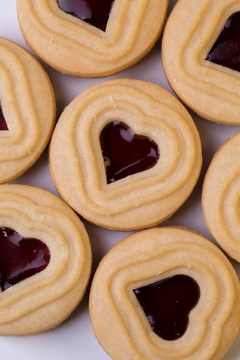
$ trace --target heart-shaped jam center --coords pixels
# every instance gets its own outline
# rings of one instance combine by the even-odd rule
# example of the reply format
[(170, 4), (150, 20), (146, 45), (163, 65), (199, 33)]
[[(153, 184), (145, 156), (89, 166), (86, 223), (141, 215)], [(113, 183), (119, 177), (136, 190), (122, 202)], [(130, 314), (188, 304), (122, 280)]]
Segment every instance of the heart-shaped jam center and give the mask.
[(47, 246), (40, 240), (32, 238), (24, 238), (17, 232), (9, 228), (4, 227), (0, 229), (0, 282), (1, 290), (3, 291), (15, 284), (23, 280), (40, 272), (46, 268), (50, 260), (50, 252)]
[(119, 121), (115, 121), (106, 125), (106, 126), (102, 131), (100, 137), (100, 142), (105, 165), (107, 181), (108, 184), (131, 175), (144, 171), (153, 167), (158, 161), (160, 154), (158, 146), (153, 140), (148, 137), (135, 134), (132, 129), (125, 124)]
[(111, 10), (114, 0), (57, 0), (59, 6), (61, 10), (74, 16), (79, 18), (84, 21), (104, 31), (105, 31)]
[(186, 332), (189, 322), (189, 313), (198, 303), (200, 296), (200, 288), (196, 281), (192, 278), (186, 275), (180, 274), (163, 280), (159, 282), (134, 290), (134, 292), (150, 324), (152, 329), (157, 335), (165, 340), (175, 340), (181, 337)]
[(222, 31), (217, 40), (210, 51), (206, 59), (214, 63), (230, 68), (234, 70), (240, 71), (240, 12), (236, 12), (228, 19)]
[(0, 131), (7, 130), (8, 130), (8, 128), (4, 115), (2, 110), (2, 106), (0, 104)]

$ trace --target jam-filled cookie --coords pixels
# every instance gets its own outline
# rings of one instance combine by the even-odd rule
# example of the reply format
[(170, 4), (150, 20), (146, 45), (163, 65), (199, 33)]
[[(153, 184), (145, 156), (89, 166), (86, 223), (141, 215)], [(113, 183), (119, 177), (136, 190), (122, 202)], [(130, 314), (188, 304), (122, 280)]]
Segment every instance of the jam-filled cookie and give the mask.
[(38, 188), (22, 185), (1, 185), (0, 190), (0, 335), (11, 336), (35, 335), (53, 329), (68, 317), (82, 299), (88, 283), (91, 269), (91, 250), (88, 235), (81, 221), (68, 205), (56, 196), (45, 190)]
[(55, 69), (63, 73), (75, 76), (88, 77), (98, 77), (111, 75), (133, 65), (149, 52), (161, 34), (167, 13), (168, 0), (77, 0), (18, 0), (17, 4), (19, 24), (26, 42), (38, 56)]
[(165, 227), (144, 230), (131, 235), (114, 246), (102, 260), (94, 276), (90, 294), (90, 315), (94, 332), (100, 344), (114, 360), (137, 359), (160, 360), (178, 359), (185, 360), (219, 360), (229, 348), (237, 334), (240, 323), (240, 288), (237, 276), (231, 264), (222, 252), (212, 243), (201, 235), (183, 228)]
[(201, 116), (209, 120), (219, 123), (233, 125), (240, 125), (240, 120), (239, 116), (240, 108), (240, 41), (239, 33), (240, 29), (240, 0), (208, 0), (204, 1), (192, 0), (179, 0), (172, 12), (169, 18), (164, 32), (162, 53), (164, 70), (171, 86), (181, 100)]
[(202, 203), (205, 221), (209, 229), (213, 236), (223, 249), (233, 258), (240, 262), (240, 209), (239, 205), (240, 197), (239, 198), (240, 190), (240, 133), (237, 133), (222, 145), (215, 155), (206, 174), (203, 187), (202, 199)]
[(54, 131), (50, 146), (50, 170), (53, 181), (62, 198), (80, 214), (91, 222), (110, 229), (129, 230), (144, 228), (155, 225), (171, 216), (183, 203), (189, 196), (198, 179), (202, 163), (200, 138), (192, 118), (178, 100), (165, 90), (154, 84), (137, 80), (122, 79), (103, 82), (88, 89), (75, 98), (62, 114)]
[(51, 83), (46, 73), (37, 60), (28, 52), (18, 45), (4, 38), (0, 38), (0, 145), (0, 183), (4, 183), (15, 179), (28, 169), (38, 158), (45, 148), (51, 136), (55, 120), (55, 99)]

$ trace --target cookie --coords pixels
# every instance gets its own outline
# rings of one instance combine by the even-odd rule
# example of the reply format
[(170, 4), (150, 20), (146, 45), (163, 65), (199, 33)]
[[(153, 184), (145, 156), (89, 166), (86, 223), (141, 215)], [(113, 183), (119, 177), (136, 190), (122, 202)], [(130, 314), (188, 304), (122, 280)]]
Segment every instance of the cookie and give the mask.
[(0, 38), (0, 76), (1, 80), (0, 97), (0, 182), (1, 184), (15, 179), (32, 166), (42, 153), (49, 141), (55, 122), (56, 107), (55, 102), (55, 98), (50, 80), (42, 67), (36, 59), (26, 50), (18, 45), (4, 38)]
[(231, 264), (221, 251), (211, 242), (199, 234), (183, 228), (171, 227), (144, 230), (131, 235), (114, 246), (102, 260), (94, 276), (90, 293), (90, 313), (93, 330), (100, 344), (113, 360), (133, 359), (164, 360), (174, 359), (189, 360), (219, 360), (231, 345), (238, 331), (240, 323), (240, 288), (237, 276)]
[(209, 229), (213, 236), (219, 244), (231, 257), (240, 262), (240, 245), (239, 228), (240, 224), (239, 217), (239, 199), (240, 159), (239, 155), (240, 147), (240, 133), (237, 133), (229, 139), (222, 145), (213, 158), (205, 177), (203, 186), (202, 201), (203, 210), (205, 221)]
[(43, 189), (22, 185), (1, 185), (0, 190), (0, 319), (0, 335), (9, 336), (15, 336), (36, 335), (52, 329), (58, 325), (68, 317), (78, 304), (82, 298), (86, 289), (91, 269), (91, 251), (89, 239), (86, 230), (76, 214), (58, 197)]
[(107, 76), (123, 70), (133, 65), (149, 52), (161, 34), (167, 13), (168, 0), (106, 0), (101, 2), (94, 0), (77, 1), (55, 0), (18, 0), (17, 4), (18, 16), (20, 27), (26, 42), (35, 53), (43, 60), (55, 69), (65, 74), (84, 77), (98, 77)]
[(105, 228), (119, 230), (129, 230), (145, 228), (157, 224), (171, 216), (184, 202), (192, 191), (198, 179), (202, 163), (200, 138), (192, 119), (184, 107), (167, 91), (154, 84), (137, 80), (120, 79), (103, 82), (88, 89), (75, 98), (62, 114), (54, 131), (50, 146), (50, 170), (53, 182), (63, 199), (78, 213), (91, 222)]
[(237, 38), (240, 28), (240, 18), (239, 14), (240, 8), (240, 1), (230, 0), (208, 0), (204, 1), (192, 0), (179, 0), (169, 17), (165, 28), (162, 45), (162, 51), (163, 65), (166, 76), (172, 88), (181, 100), (198, 114), (208, 120), (222, 124), (233, 125), (240, 125), (239, 113), (240, 109), (240, 59), (240, 42)]

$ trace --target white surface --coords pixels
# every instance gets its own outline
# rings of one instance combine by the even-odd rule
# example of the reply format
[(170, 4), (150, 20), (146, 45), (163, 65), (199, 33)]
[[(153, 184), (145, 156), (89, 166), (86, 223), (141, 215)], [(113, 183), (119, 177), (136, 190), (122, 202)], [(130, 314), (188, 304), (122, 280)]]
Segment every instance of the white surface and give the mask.
[[(2, 360), (50, 360), (54, 359), (63, 360), (73, 360), (77, 359), (84, 360), (109, 360), (110, 358), (98, 344), (91, 327), (88, 310), (88, 302), (89, 288), (82, 302), (70, 317), (62, 325), (48, 333), (34, 337), (18, 338), (0, 338), (0, 354)], [(174, 216), (162, 225), (180, 225), (197, 231), (214, 241), (207, 228), (203, 219), (201, 204), (201, 188), (205, 172), (214, 154), (222, 143), (228, 138), (240, 130), (239, 126), (235, 127), (219, 125), (209, 122), (191, 113), (200, 133), (203, 149), (203, 168), (199, 182), (191, 196), (188, 200)], [(161, 41), (159, 40), (155, 47), (145, 58), (132, 68), (105, 79), (82, 79), (63, 75), (53, 70), (48, 66), (43, 64), (52, 82), (55, 92), (59, 117), (63, 109), (67, 105), (81, 92), (92, 85), (113, 78), (134, 78), (149, 81), (157, 84), (171, 92), (163, 72), (161, 61)], [(91, 240), (93, 252), (93, 273), (104, 254), (116, 243), (129, 234), (104, 230), (85, 221), (86, 227)], [(0, 35), (16, 42), (29, 50), (24, 41), (18, 25), (15, 0), (0, 0)], [(42, 187), (57, 194), (50, 177), (48, 166), (47, 149), (34, 166), (13, 183), (26, 184)], [(240, 360), (240, 334), (228, 352), (222, 359), (226, 360)], [(233, 260), (232, 263), (240, 276), (240, 265)], [(170, 11), (177, 0), (170, 0)]]

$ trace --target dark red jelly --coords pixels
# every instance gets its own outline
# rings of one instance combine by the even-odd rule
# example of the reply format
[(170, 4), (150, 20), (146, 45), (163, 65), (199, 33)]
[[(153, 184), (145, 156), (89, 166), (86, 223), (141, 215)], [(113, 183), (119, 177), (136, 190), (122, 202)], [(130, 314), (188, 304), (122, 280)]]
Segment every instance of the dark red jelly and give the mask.
[(32, 238), (23, 238), (18, 232), (6, 227), (0, 228), (0, 284), (2, 291), (19, 282), (44, 270), (50, 262), (50, 252), (47, 246), (40, 240)]
[(6, 122), (5, 119), (2, 109), (2, 107), (0, 104), (0, 131), (7, 130), (8, 130), (8, 127)]
[(79, 18), (84, 21), (104, 31), (105, 31), (111, 10), (114, 0), (57, 0), (59, 6), (61, 10), (74, 16)]
[(153, 167), (158, 161), (160, 154), (157, 144), (151, 138), (140, 135), (136, 135), (130, 127), (123, 123), (118, 121), (114, 121), (106, 125), (106, 126), (102, 131), (100, 137), (100, 142), (105, 164), (106, 174), (108, 184), (131, 175), (144, 171)]
[(240, 12), (236, 12), (228, 19), (222, 31), (217, 40), (210, 51), (206, 59), (214, 63), (230, 68), (234, 70), (240, 71)]
[(156, 283), (134, 290), (134, 292), (150, 324), (152, 329), (157, 335), (165, 340), (175, 340), (181, 337), (186, 332), (189, 322), (189, 313), (198, 303), (200, 296), (200, 288), (196, 281), (192, 278), (186, 275), (175, 275), (175, 276), (168, 278)]

